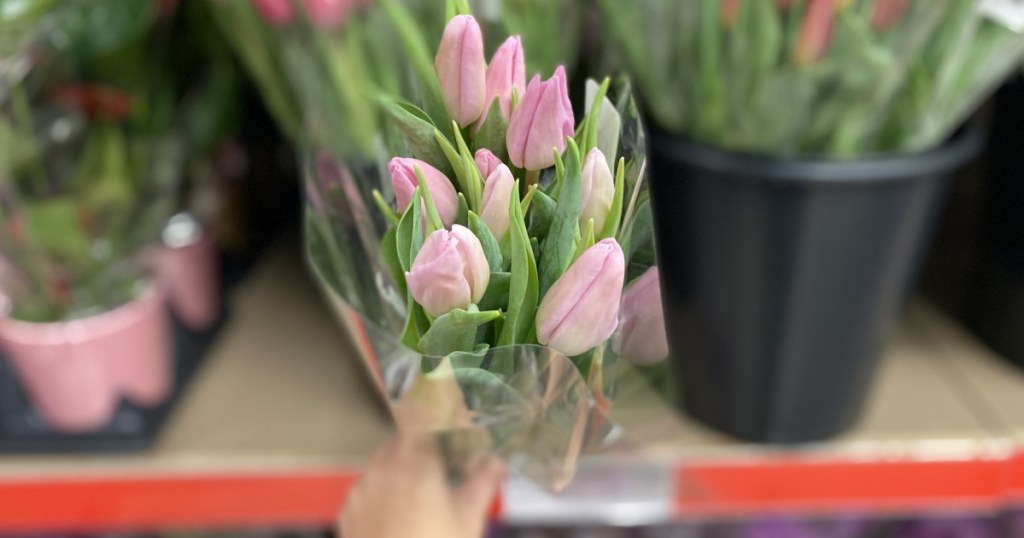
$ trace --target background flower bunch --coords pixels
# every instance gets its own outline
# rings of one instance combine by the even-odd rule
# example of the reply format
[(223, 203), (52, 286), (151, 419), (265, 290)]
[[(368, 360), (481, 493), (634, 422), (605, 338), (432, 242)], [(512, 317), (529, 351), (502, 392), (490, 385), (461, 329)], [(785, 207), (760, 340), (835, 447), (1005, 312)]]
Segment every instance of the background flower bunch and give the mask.
[[(591, 86), (588, 113), (576, 127), (564, 68), (558, 67), (546, 81), (537, 74), (526, 84), (525, 51), (517, 35), (504, 41), (487, 64), (481, 27), (473, 16), (463, 13), (450, 18), (433, 62), (436, 82), (442, 93), (447, 135), (435, 125), (431, 114), (410, 103), (394, 100), (389, 104), (392, 121), (405, 136), (412, 156), (393, 157), (387, 165), (396, 206), (382, 192), (373, 192), (377, 205), (390, 224), (380, 247), (396, 286), (406, 295), (408, 318), (401, 342), (425, 355), (439, 357), (458, 352), (480, 353), (491, 347), (542, 344), (570, 357), (584, 357), (583, 370), (620, 327), (620, 304), (626, 282), (644, 276), (626, 295), (641, 308), (621, 309), (630, 326), (661, 327), (660, 312), (650, 301), (658, 296), (657, 273), (649, 264), (628, 268), (632, 233), (642, 199), (635, 180), (627, 185), (626, 160), (618, 158), (620, 118), (607, 96), (611, 81)], [(659, 340), (622, 335), (614, 341), (629, 353), (653, 363), (668, 354)], [(648, 312), (654, 313), (655, 324), (635, 323)]]
[(778, 155), (821, 154), (848, 158), (877, 152), (920, 151), (943, 142), (1018, 63), (1024, 44), (1022, 35), (981, 8), (978, 0), (639, 0), (627, 4), (613, 0), (600, 0), (604, 21), (646, 101), (652, 120), (665, 130), (723, 148)]

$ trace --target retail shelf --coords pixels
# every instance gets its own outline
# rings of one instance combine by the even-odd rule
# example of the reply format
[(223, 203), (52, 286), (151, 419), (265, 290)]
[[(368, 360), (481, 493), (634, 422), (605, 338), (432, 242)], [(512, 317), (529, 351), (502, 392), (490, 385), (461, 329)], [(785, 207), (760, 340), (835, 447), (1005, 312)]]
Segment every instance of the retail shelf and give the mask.
[[(235, 295), (230, 322), (152, 451), (136, 455), (26, 456), (0, 458), (0, 531), (290, 527), (330, 526), (373, 448), (390, 434), (388, 418), (354, 356), (354, 348), (334, 322), (304, 270), (295, 245), (274, 251)], [(1024, 455), (1019, 466), (1016, 449), (1024, 424), (1024, 375), (975, 343), (960, 328), (925, 303), (913, 304), (885, 355), (864, 417), (852, 431), (830, 442), (786, 449), (740, 444), (680, 417), (640, 385), (622, 385), (613, 417), (625, 432), (622, 442), (609, 451), (583, 458), (576, 481), (558, 497), (512, 476), (504, 490), (501, 517), (512, 522), (631, 524), (669, 519), (738, 516), (777, 511), (913, 511), (950, 508), (993, 509), (1015, 493), (1024, 500)]]

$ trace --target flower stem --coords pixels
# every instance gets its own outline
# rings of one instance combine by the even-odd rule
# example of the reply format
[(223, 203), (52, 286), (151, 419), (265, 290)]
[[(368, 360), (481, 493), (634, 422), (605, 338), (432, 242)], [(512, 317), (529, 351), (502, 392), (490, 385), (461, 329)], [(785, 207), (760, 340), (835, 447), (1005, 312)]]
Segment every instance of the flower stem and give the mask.
[(529, 191), (530, 187), (537, 184), (539, 179), (540, 174), (540, 170), (527, 170), (525, 173), (525, 181), (522, 187), (522, 191), (521, 195), (525, 196), (525, 194)]

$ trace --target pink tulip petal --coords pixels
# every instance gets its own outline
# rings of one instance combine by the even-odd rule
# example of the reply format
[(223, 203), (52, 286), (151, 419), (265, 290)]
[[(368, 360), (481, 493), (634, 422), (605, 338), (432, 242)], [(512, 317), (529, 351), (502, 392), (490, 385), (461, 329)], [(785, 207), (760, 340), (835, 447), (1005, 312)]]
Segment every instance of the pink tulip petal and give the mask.
[(288, 24), (294, 20), (294, 11), (290, 0), (252, 0), (253, 4), (264, 20), (273, 25), (278, 26)]
[(503, 164), (501, 160), (492, 152), (489, 149), (483, 148), (478, 150), (474, 156), (475, 163), (482, 176), (485, 180), (490, 176), (497, 167)]
[(463, 270), (465, 279), (468, 283), (471, 293), (472, 302), (477, 303), (481, 300), (489, 284), (490, 268), (479, 239), (469, 229), (459, 225), (453, 225), (450, 236), (455, 240), (457, 250), (463, 261)]
[(498, 241), (502, 241), (507, 233), (510, 225), (510, 219), (509, 208), (515, 186), (515, 181), (511, 171), (506, 165), (502, 164), (487, 178), (483, 194), (483, 208), (480, 216), (489, 229)]
[(483, 123), (490, 108), (495, 98), (499, 99), (500, 108), (505, 117), (508, 118), (510, 109), (513, 88), (522, 96), (525, 92), (525, 62), (521, 39), (516, 35), (506, 40), (495, 53), (487, 70), (486, 81), (486, 91), (484, 116), (481, 117), (479, 124)]
[(444, 174), (426, 162), (409, 158), (393, 158), (388, 166), (399, 212), (403, 212), (407, 209), (415, 190), (420, 185), (415, 171), (418, 166), (423, 175), (442, 221), (446, 227), (450, 227), (456, 220), (458, 211), (458, 196), (453, 184)]
[(537, 336), (540, 343), (551, 347), (568, 356), (580, 355), (609, 339), (618, 325), (619, 306), (625, 271), (624, 254), (615, 239), (605, 239), (584, 252), (554, 284), (543, 299), (537, 313)]
[(638, 365), (651, 365), (666, 359), (669, 353), (664, 319), (663, 315), (658, 268), (652, 267), (626, 289), (621, 304), (619, 333), (616, 344), (618, 353), (624, 358)]
[(442, 315), (456, 308), (468, 308), (471, 303), (471, 292), (469, 284), (464, 275), (465, 270), (463, 259), (459, 252), (456, 244), (444, 229), (430, 235), (416, 258), (410, 271), (406, 273), (406, 280), (411, 294), (427, 313), (435, 317)]
[(477, 121), (483, 113), (486, 88), (486, 61), (484, 55), (482, 33), (479, 25), (473, 17), (468, 15), (460, 15), (453, 18), (446, 27), (435, 61), (435, 67), (442, 89), (447, 110), (460, 126), (464, 127)]
[(518, 168), (525, 168), (527, 146), (537, 108), (543, 93), (543, 85), (539, 76), (534, 76), (516, 109), (512, 112), (506, 137), (506, 143), (511, 162)]

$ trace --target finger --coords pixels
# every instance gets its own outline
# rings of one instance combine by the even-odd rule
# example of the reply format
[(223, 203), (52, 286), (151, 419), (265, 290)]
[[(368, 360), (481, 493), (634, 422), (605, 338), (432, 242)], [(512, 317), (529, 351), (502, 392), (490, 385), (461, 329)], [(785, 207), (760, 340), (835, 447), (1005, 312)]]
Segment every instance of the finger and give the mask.
[(400, 472), (408, 476), (428, 477), (433, 476), (444, 476), (444, 460), (436, 439), (431, 435), (400, 435), (394, 458), (389, 462), (393, 471)]
[(469, 475), (466, 480), (456, 493), (456, 500), (468, 522), (484, 521), (501, 485), (505, 478), (507, 473), (505, 465), (499, 457), (491, 456)]
[(374, 454), (367, 469), (369, 470), (386, 469), (390, 467), (392, 462), (395, 458), (398, 451), (400, 442), (397, 435), (394, 435), (379, 448)]

